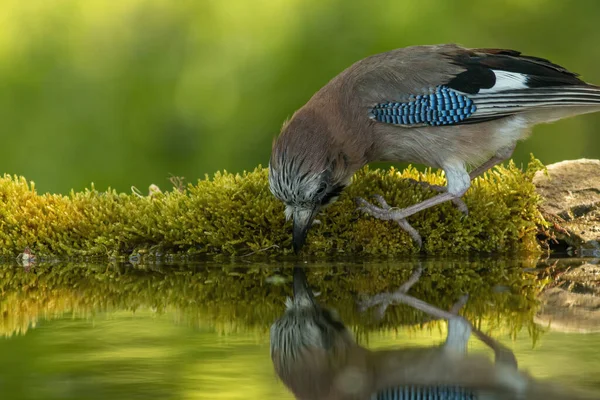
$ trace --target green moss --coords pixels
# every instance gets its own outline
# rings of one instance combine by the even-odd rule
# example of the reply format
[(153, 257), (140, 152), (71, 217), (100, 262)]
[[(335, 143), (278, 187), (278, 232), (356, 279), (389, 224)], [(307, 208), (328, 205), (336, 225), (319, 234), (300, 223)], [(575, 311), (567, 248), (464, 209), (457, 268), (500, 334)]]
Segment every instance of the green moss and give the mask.
[[(268, 186), (266, 169), (259, 167), (253, 171), (242, 174), (218, 173), (184, 189), (165, 192), (154, 192), (152, 196), (118, 193), (113, 190), (101, 192), (93, 188), (66, 196), (54, 194), (37, 194), (33, 183), (29, 183), (22, 177), (3, 176), (0, 180), (0, 256), (15, 256), (29, 246), (36, 255), (61, 257), (84, 256), (119, 256), (138, 253), (148, 254), (169, 253), (220, 255), (278, 255), (291, 253), (291, 223), (285, 221), (282, 204), (271, 195)], [(410, 217), (409, 221), (423, 236), (425, 253), (440, 254), (478, 252), (540, 251), (535, 234), (544, 221), (538, 210), (540, 200), (532, 183), (533, 174), (542, 168), (541, 163), (533, 158), (524, 172), (511, 162), (505, 167), (498, 167), (481, 178), (475, 180), (464, 198), (470, 212), (466, 218), (450, 203), (429, 209)], [(409, 236), (393, 222), (379, 221), (356, 210), (354, 197), (381, 193), (394, 207), (405, 207), (436, 194), (432, 191), (410, 182), (408, 178), (444, 185), (443, 175), (438, 172), (421, 173), (412, 167), (402, 171), (364, 169), (355, 175), (353, 184), (345, 191), (337, 202), (319, 215), (321, 223), (310, 230), (305, 254), (320, 255), (399, 255), (419, 252)]]

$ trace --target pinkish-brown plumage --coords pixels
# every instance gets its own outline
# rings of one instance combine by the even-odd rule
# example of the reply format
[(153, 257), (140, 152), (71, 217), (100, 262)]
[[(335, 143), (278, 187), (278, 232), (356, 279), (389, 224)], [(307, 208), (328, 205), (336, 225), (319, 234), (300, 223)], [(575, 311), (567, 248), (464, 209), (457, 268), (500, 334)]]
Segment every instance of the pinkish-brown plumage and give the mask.
[[(361, 202), (363, 210), (379, 218), (395, 220), (408, 227), (405, 218), (417, 212), (445, 201), (458, 199), (469, 188), (471, 179), (509, 157), (518, 141), (527, 137), (533, 125), (600, 109), (600, 89), (581, 80), (573, 73), (545, 59), (520, 55), (517, 51), (496, 49), (469, 49), (454, 45), (409, 47), (371, 56), (357, 62), (342, 72), (322, 88), (284, 124), (280, 135), (274, 142), (269, 167), (270, 191), (286, 205), (286, 215), (294, 220), (294, 247), (298, 251), (302, 246), (311, 223), (321, 207), (332, 202), (349, 183), (354, 173), (364, 165), (377, 161), (412, 162), (444, 169), (448, 183), (445, 192), (427, 201), (403, 210), (390, 210)], [(406, 106), (416, 105), (417, 97), (438, 93), (442, 88), (472, 102), (477, 108), (466, 119), (435, 127), (436, 119), (423, 123), (389, 123), (374, 116), (373, 110), (376, 105), (396, 103)], [(470, 174), (466, 171), (468, 166), (480, 167)]]

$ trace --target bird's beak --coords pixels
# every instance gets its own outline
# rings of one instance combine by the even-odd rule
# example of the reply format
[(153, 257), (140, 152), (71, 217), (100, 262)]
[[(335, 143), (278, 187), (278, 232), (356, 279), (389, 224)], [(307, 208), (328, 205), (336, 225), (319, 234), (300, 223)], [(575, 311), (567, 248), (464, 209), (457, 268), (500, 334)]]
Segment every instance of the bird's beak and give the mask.
[(294, 302), (300, 302), (303, 300), (310, 302), (314, 305), (315, 301), (312, 290), (310, 289), (303, 267), (294, 267), (293, 274), (293, 284)]
[(294, 211), (293, 216), (293, 233), (292, 237), (293, 241), (293, 247), (295, 254), (299, 253), (303, 246), (305, 242), (308, 231), (312, 224), (314, 218), (318, 211), (318, 207), (311, 209), (298, 209)]

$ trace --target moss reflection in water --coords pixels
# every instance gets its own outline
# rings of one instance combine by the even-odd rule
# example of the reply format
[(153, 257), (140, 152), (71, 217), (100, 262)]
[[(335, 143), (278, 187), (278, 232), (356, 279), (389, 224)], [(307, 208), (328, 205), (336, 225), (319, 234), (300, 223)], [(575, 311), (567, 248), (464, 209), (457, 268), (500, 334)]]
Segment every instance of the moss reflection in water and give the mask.
[[(13, 266), (0, 266), (0, 290), (2, 294), (0, 332), (7, 336), (25, 332), (40, 320), (59, 318), (70, 312), (74, 317), (93, 318), (98, 312), (133, 311), (146, 307), (157, 315), (168, 311), (178, 322), (223, 333), (250, 331), (266, 335), (269, 325), (282, 311), (283, 301), (290, 292), (288, 281), (292, 265), (230, 265), (147, 266), (145, 270), (123, 265), (104, 266), (100, 265), (67, 264), (63, 265), (37, 265), (29, 272)], [(469, 262), (431, 261), (422, 263), (426, 271), (422, 279), (412, 290), (415, 296), (437, 305), (447, 308), (466, 292), (471, 296), (464, 313), (469, 319), (486, 325), (491, 330), (515, 333), (526, 327), (536, 340), (538, 332), (532, 320), (537, 306), (536, 296), (545, 284), (532, 273), (524, 272), (523, 267), (531, 267), (534, 262), (512, 262), (487, 259)], [(423, 315), (409, 308), (400, 306), (390, 309), (381, 323), (373, 324), (369, 315), (356, 313), (356, 298), (363, 294), (372, 294), (396, 288), (407, 278), (416, 264), (411, 262), (355, 263), (310, 266), (309, 278), (320, 295), (320, 301), (335, 307), (349, 326), (353, 326), (360, 337), (374, 330), (396, 329), (400, 325), (416, 325), (423, 321)]]

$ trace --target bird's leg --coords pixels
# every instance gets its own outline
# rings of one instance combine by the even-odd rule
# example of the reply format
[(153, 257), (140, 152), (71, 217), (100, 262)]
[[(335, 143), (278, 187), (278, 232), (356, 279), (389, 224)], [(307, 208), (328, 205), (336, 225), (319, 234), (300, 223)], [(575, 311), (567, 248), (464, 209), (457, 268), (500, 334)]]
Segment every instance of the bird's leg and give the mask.
[(449, 192), (446, 192), (425, 200), (417, 204), (402, 209), (388, 208), (384, 208), (378, 207), (368, 202), (362, 198), (356, 198), (356, 201), (359, 206), (358, 209), (376, 218), (383, 220), (394, 220), (404, 229), (405, 229), (418, 244), (422, 243), (420, 236), (415, 235), (419, 233), (406, 221), (406, 218), (418, 212), (453, 199), (457, 196)]
[[(447, 191), (447, 187), (439, 185), (434, 185), (424, 181), (418, 181), (414, 179), (408, 179), (413, 183), (419, 185), (425, 188), (439, 193), (443, 193)], [(468, 209), (462, 198), (458, 197), (451, 200), (456, 207), (464, 214), (468, 214)]]
[(356, 198), (358, 209), (381, 220), (395, 220), (411, 237), (420, 248), (422, 244), (422, 240), (418, 232), (406, 220), (406, 218), (416, 213), (426, 209), (448, 201), (453, 201), (460, 211), (467, 215), (468, 211), (467, 206), (461, 198), (464, 193), (469, 189), (471, 180), (479, 176), (494, 166), (499, 164), (510, 157), (514, 149), (515, 145), (511, 145), (497, 151), (495, 155), (468, 174), (467, 173), (463, 164), (459, 162), (447, 163), (444, 168), (448, 184), (444, 187), (433, 185), (429, 185), (429, 187), (442, 193), (411, 206), (401, 209), (396, 209), (389, 206), (381, 196), (377, 195), (376, 199), (380, 205), (380, 208), (368, 202), (364, 199), (360, 197)]
[(390, 207), (386, 208), (378, 207), (366, 201), (365, 199), (358, 197), (355, 200), (358, 206), (358, 210), (362, 211), (376, 218), (383, 220), (393, 220), (397, 222), (402, 229), (408, 233), (419, 248), (422, 246), (422, 238), (416, 229), (412, 227), (406, 219), (409, 216), (419, 211), (447, 201), (456, 197), (449, 193), (444, 193), (412, 206), (402, 209), (394, 209)]
[[(364, 311), (377, 305), (384, 306), (383, 313), (390, 304), (400, 303), (405, 304), (422, 311), (438, 319), (453, 319), (457, 314), (439, 309), (421, 300), (406, 294), (411, 287), (419, 280), (422, 273), (422, 268), (418, 267), (413, 273), (410, 278), (395, 291), (391, 292), (381, 293), (359, 302), (359, 309)], [(462, 307), (465, 301), (461, 299), (451, 310)]]
[(453, 318), (448, 320), (448, 331), (444, 347), (445, 351), (455, 354), (462, 355), (467, 353), (468, 342), (470, 338), (472, 330), (471, 324), (466, 320), (459, 316), (454, 316)]
[(495, 155), (485, 162), (470, 172), (469, 176), (471, 180), (481, 175), (490, 169), (506, 160), (510, 158), (515, 148), (515, 145), (510, 145), (497, 151)]
[(502, 344), (481, 331), (464, 318), (457, 314), (466, 303), (468, 299), (468, 295), (462, 296), (451, 308), (449, 312), (442, 310), (423, 301), (406, 294), (409, 289), (418, 281), (422, 273), (422, 269), (420, 266), (411, 276), (408, 280), (392, 293), (381, 293), (359, 302), (359, 310), (364, 311), (379, 304), (379, 312), (381, 318), (389, 305), (402, 303), (422, 311), (436, 319), (444, 319), (448, 320), (448, 335), (444, 345), (446, 350), (455, 353), (465, 354), (467, 348), (467, 344), (472, 332), (480, 340), (494, 351), (495, 361), (497, 364), (506, 366), (513, 369), (517, 369), (517, 361), (513, 352)]
[[(471, 332), (480, 340), (494, 351), (495, 359), (495, 363), (505, 365), (511, 368), (517, 369), (517, 361), (513, 352), (508, 348), (470, 324), (463, 318), (455, 318), (448, 321), (448, 334), (445, 346), (452, 346), (455, 351), (458, 350), (466, 352), (466, 345)], [(460, 310), (466, 303), (468, 299), (468, 295), (463, 295), (453, 306), (450, 311), (453, 314), (457, 315)], [(464, 326), (465, 322), (468, 326)], [(467, 329), (469, 334), (466, 333)]]
[(422, 273), (422, 268), (420, 267), (414, 271), (410, 278), (395, 291), (391, 293), (381, 293), (359, 302), (359, 309), (363, 311), (378, 305), (380, 306), (378, 312), (380, 318), (382, 318), (388, 306), (395, 303), (403, 303), (422, 311), (436, 319), (448, 319), (448, 334), (445, 345), (444, 345), (447, 352), (466, 354), (467, 344), (470, 337), (472, 328), (470, 323), (463, 318), (457, 315), (458, 311), (463, 307), (467, 300), (468, 296), (464, 296), (452, 307), (450, 312), (444, 311), (433, 306), (423, 301), (406, 294), (411, 287), (419, 280)]
[(384, 220), (395, 220), (404, 230), (408, 232), (413, 239), (420, 247), (422, 242), (419, 234), (406, 220), (406, 218), (418, 212), (434, 206), (460, 197), (466, 192), (470, 185), (470, 178), (462, 163), (457, 162), (453, 164), (449, 163), (446, 165), (445, 170), (448, 184), (445, 192), (414, 205), (401, 209), (390, 208), (387, 203), (383, 203), (379, 200), (380, 205), (385, 204), (386, 207), (378, 207), (361, 198), (357, 198), (358, 209), (379, 219)]
[[(467, 353), (467, 344), (471, 334), (472, 333), (486, 345), (493, 350), (496, 364), (505, 366), (511, 369), (517, 370), (517, 361), (513, 352), (505, 346), (480, 330), (471, 324), (465, 319), (461, 317), (457, 317), (448, 320), (448, 333), (446, 341), (444, 345), (446, 350), (456, 353), (463, 354)], [(464, 295), (455, 303), (451, 309), (451, 313), (458, 316), (458, 312), (466, 303), (468, 299), (468, 295)]]

